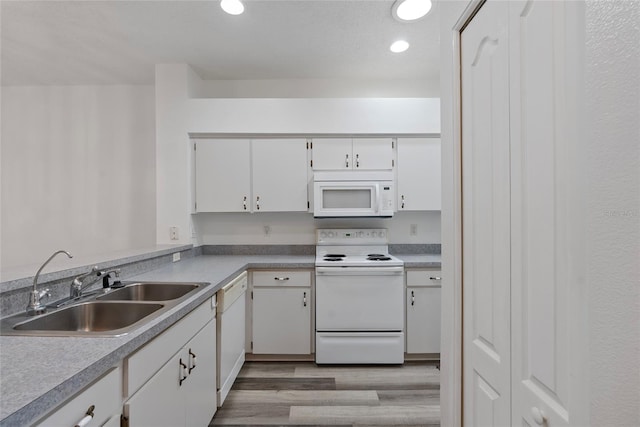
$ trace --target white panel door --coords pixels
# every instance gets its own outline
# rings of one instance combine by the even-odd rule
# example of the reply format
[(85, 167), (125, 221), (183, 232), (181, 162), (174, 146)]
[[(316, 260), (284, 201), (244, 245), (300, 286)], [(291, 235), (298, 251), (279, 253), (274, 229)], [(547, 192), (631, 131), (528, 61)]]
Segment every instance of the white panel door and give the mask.
[(308, 199), (307, 192), (308, 187), (307, 170), (307, 151), (305, 139), (262, 139), (252, 140), (253, 182), (253, 189), (252, 204), (254, 212), (299, 211), (306, 212)]
[(186, 393), (185, 404), (186, 409), (185, 420), (185, 426), (207, 426), (216, 412), (217, 404), (216, 381), (216, 320), (214, 319), (207, 324), (183, 349), (183, 355), (186, 351), (188, 377), (183, 384)]
[(354, 138), (352, 151), (353, 155), (353, 169), (362, 170), (391, 170), (393, 167), (393, 143), (391, 138)]
[(300, 288), (288, 287), (276, 289), (256, 287), (253, 291), (253, 354), (311, 354), (311, 308), (313, 303), (311, 297), (311, 288)]
[(406, 314), (406, 352), (410, 354), (413, 353), (440, 353), (441, 327), (441, 286), (407, 287)]
[(351, 138), (325, 138), (321, 139), (313, 139), (312, 146), (313, 170), (344, 170), (351, 169), (353, 164), (352, 151), (352, 142)]
[(573, 181), (571, 174), (578, 160), (570, 152), (577, 143), (569, 134), (568, 115), (571, 99), (567, 97), (568, 79), (576, 79), (575, 73), (570, 72), (569, 52), (564, 39), (576, 29), (570, 25), (572, 17), (578, 16), (576, 2), (535, 2), (514, 2), (510, 5), (511, 23), (511, 63), (512, 85), (511, 95), (512, 143), (512, 302), (513, 400), (512, 425), (542, 425), (551, 426), (584, 425), (588, 423), (588, 396), (584, 397), (586, 370), (582, 341), (587, 322), (582, 321), (585, 304), (579, 270), (574, 267), (581, 251), (574, 243), (581, 241), (581, 231), (575, 219), (584, 214), (575, 210), (574, 196), (570, 188)]
[(511, 424), (510, 404), (510, 270), (509, 95), (508, 2), (487, 2), (463, 31), (461, 37), (462, 95), (462, 152), (463, 298), (463, 406), (464, 426), (507, 426)]
[(196, 140), (195, 163), (195, 180), (196, 212), (249, 212), (251, 205), (250, 194), (251, 186), (251, 162), (250, 141), (238, 139), (217, 139), (207, 140)]
[(397, 206), (399, 211), (410, 211), (441, 210), (441, 155), (440, 138), (398, 138), (397, 143), (397, 198)]

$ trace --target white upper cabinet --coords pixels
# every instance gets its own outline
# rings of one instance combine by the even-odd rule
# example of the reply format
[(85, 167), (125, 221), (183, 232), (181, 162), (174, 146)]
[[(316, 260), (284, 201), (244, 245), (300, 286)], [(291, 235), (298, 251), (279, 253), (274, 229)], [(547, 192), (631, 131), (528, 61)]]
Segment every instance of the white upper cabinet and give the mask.
[(412, 211), (441, 210), (441, 145), (440, 138), (398, 138), (397, 156), (398, 160), (397, 169), (397, 211)]
[(260, 139), (252, 141), (253, 171), (253, 186), (252, 207), (254, 212), (299, 211), (307, 212), (307, 151), (305, 139)]
[(203, 139), (195, 141), (195, 212), (254, 212), (307, 211), (307, 148), (305, 139)]
[(313, 170), (391, 170), (393, 167), (393, 140), (389, 138), (330, 138), (326, 139), (313, 139)]
[(195, 212), (249, 212), (251, 200), (251, 145), (250, 140), (236, 139), (212, 139), (210, 140), (196, 140), (195, 145)]

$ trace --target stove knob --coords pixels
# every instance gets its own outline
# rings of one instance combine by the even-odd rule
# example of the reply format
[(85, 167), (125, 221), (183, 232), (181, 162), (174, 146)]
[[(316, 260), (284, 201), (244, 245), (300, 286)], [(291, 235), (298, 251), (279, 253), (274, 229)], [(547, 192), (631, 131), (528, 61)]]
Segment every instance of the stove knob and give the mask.
[(335, 237), (335, 233), (333, 232), (328, 232), (328, 237), (331, 238)]
[(385, 234), (384, 231), (380, 231), (378, 234), (378, 235), (380, 238), (384, 238)]
[(361, 231), (357, 233), (357, 237), (362, 238), (364, 236), (364, 232)]
[(326, 238), (327, 237), (327, 233), (323, 231), (320, 233), (320, 237), (322, 238)]

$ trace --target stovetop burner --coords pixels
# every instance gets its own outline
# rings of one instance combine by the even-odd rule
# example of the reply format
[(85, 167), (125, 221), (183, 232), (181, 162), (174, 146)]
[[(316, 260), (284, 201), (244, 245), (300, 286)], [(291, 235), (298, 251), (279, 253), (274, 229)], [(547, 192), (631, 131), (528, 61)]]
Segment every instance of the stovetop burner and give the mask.
[(343, 261), (343, 258), (339, 257), (324, 257), (323, 260), (326, 261)]
[(391, 260), (391, 257), (383, 255), (378, 255), (374, 256), (370, 255), (367, 258), (367, 260), (374, 261), (386, 261)]
[(343, 258), (347, 256), (344, 254), (325, 254), (327, 255), (323, 255), (327, 258)]

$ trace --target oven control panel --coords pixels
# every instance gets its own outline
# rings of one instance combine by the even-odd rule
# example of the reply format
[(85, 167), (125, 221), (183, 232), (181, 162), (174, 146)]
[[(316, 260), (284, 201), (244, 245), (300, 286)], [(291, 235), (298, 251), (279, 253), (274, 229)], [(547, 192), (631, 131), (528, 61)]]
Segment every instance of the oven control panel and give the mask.
[(316, 235), (318, 244), (348, 245), (365, 244), (369, 245), (374, 244), (387, 244), (387, 229), (318, 229)]

